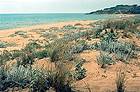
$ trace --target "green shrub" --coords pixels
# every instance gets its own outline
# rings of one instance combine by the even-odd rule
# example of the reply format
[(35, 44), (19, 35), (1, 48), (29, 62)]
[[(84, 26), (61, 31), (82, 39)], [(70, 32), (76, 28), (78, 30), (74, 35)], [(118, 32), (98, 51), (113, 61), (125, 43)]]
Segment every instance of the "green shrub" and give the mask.
[(8, 44), (8, 43), (0, 41), (0, 48), (6, 48)]
[(11, 55), (12, 58), (10, 59), (16, 59), (16, 58), (21, 56), (23, 53), (23, 51), (19, 50), (14, 50), (10, 51), (10, 52), (12, 56)]
[(56, 92), (73, 92), (72, 89), (72, 85), (70, 84), (72, 84), (74, 80), (71, 72), (71, 68), (70, 70), (67, 66), (68, 65), (62, 62), (64, 61), (60, 62), (57, 62), (56, 66), (56, 70), (50, 71), (48, 73), (48, 78), (47, 79), (49, 80), (51, 87), (53, 87), (54, 88)]
[(111, 32), (109, 32), (103, 35), (104, 36), (100, 39), (103, 41), (107, 41), (108, 43), (112, 41), (117, 41), (117, 35), (112, 29)]
[(28, 36), (27, 37), (27, 32), (23, 31), (17, 31), (16, 30), (15, 35), (18, 35), (22, 37), (27, 38)]
[(85, 44), (78, 44), (74, 45), (71, 49), (71, 52), (74, 53), (80, 53), (87, 49), (87, 45)]
[(72, 30), (76, 30), (78, 28), (72, 25), (67, 25), (63, 27), (63, 30), (67, 30), (65, 31)]
[(56, 34), (48, 32), (44, 31), (46, 32), (42, 32), (41, 35), (41, 37), (44, 37), (50, 40), (53, 39), (53, 40), (58, 38), (58, 36)]
[(0, 57), (0, 66), (4, 64), (5, 62), (10, 60), (12, 58), (12, 54), (6, 50), (5, 50), (1, 52)]
[(22, 66), (18, 66), (20, 67), (13, 67), (11, 70), (7, 71), (7, 80), (11, 82), (12, 82), (13, 86), (12, 84), (13, 87), (17, 85), (17, 86), (24, 87), (28, 84), (30, 79), (31, 79), (31, 75), (30, 77), (31, 73), (31, 69), (30, 68), (26, 68)]
[(7, 84), (6, 77), (6, 71), (5, 71), (3, 66), (0, 66), (0, 91), (3, 91), (7, 89), (7, 86), (8, 86), (10, 85), (7, 85)]
[(43, 51), (38, 51), (34, 52), (35, 59), (36, 58), (43, 59), (43, 58), (48, 57), (48, 51), (46, 50), (41, 50)]
[(113, 41), (108, 40), (105, 40), (101, 41), (102, 42), (96, 44), (96, 49), (97, 49), (111, 53), (115, 53), (117, 58), (123, 61), (130, 60), (128, 59), (135, 57), (133, 56), (137, 56), (135, 55), (136, 47), (136, 46), (130, 43), (123, 42)]
[(22, 66), (16, 67), (14, 65), (14, 67), (6, 72), (7, 76), (6, 74), (6, 78), (7, 82), (11, 85), (8, 87), (17, 87), (24, 88), (28, 87), (29, 88), (33, 91), (44, 92), (48, 89), (46, 88), (49, 88), (49, 85), (46, 85), (45, 82), (47, 81), (46, 78), (45, 73), (44, 73), (41, 71), (33, 69), (30, 67), (26, 67), (26, 68)]
[(31, 53), (25, 53), (25, 52), (21, 54), (20, 57), (16, 58), (17, 60), (17, 66), (23, 65), (24, 66), (32, 65), (34, 61), (34, 57), (35, 58), (33, 54)]
[(86, 77), (86, 70), (87, 69), (83, 68), (83, 65), (85, 61), (83, 59), (79, 60), (77, 62), (77, 60), (73, 62), (76, 62), (75, 66), (74, 77), (76, 80), (80, 80)]
[(70, 50), (71, 44), (69, 42), (62, 40), (58, 41), (56, 41), (46, 46), (46, 49), (48, 53), (48, 55), (50, 58), (52, 62), (64, 60), (71, 60), (73, 56)]
[(114, 59), (113, 61), (112, 56), (106, 53), (100, 53), (100, 55), (97, 59), (97, 60), (99, 64), (100, 66), (101, 64), (101, 68), (106, 68), (106, 65), (109, 65), (114, 63)]
[(39, 49), (37, 48), (41, 48), (41, 46), (37, 43), (34, 41), (33, 42), (29, 42), (24, 49), (25, 51), (34, 52), (34, 50)]
[(96, 29), (93, 36), (91, 37), (94, 38), (98, 38), (102, 35), (100, 35), (103, 30), (101, 29)]

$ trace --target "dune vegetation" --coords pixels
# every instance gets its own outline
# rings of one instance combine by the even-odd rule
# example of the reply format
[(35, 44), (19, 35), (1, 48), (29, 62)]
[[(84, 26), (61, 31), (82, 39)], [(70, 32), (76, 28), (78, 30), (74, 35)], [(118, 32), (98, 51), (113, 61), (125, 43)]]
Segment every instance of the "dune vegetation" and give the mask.
[[(0, 46), (1, 50), (0, 55), (0, 91), (3, 92), (25, 91), (28, 92), (48, 92), (46, 91), (53, 92), (84, 92), (78, 89), (78, 84), (74, 84), (85, 79), (89, 76), (88, 74), (89, 70), (84, 66), (88, 61), (88, 60), (82, 57), (81, 53), (88, 51), (93, 52), (99, 52), (99, 55), (96, 57), (92, 57), (97, 59), (91, 62), (96, 62), (99, 65), (98, 69), (105, 70), (110, 66), (117, 64), (119, 62), (126, 64), (131, 64), (136, 65), (140, 61), (139, 57), (140, 53), (140, 42), (136, 42), (140, 39), (140, 17), (135, 17), (131, 18), (125, 19), (120, 19), (102, 20), (98, 21), (85, 25), (79, 23), (74, 25), (68, 25), (61, 27), (63, 28), (54, 27), (47, 29), (41, 29), (31, 30), (28, 32), (22, 31), (18, 31), (10, 35), (10, 39), (17, 37), (23, 38), (28, 40), (28, 43), (20, 49), (10, 50), (4, 49), (9, 47), (7, 47), (7, 42), (0, 42)], [(114, 79), (116, 87), (113, 91), (119, 92), (123, 92), (126, 90), (125, 85), (125, 78), (126, 76), (124, 71), (118, 71), (117, 74), (117, 78)], [(88, 83), (86, 92), (93, 92), (94, 88), (90, 86), (90, 83)], [(30, 34), (30, 32), (37, 34), (39, 39), (34, 39)], [(28, 39), (31, 36), (32, 39)], [(109, 92), (111, 91), (106, 91)]]

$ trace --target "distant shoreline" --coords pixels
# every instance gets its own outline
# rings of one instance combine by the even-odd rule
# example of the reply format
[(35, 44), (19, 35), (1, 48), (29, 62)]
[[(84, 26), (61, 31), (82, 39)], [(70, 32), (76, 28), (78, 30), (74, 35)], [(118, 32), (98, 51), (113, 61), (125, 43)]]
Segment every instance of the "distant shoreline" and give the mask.
[(42, 24), (41, 25), (53, 23), (64, 22), (76, 21), (91, 20), (98, 20), (107, 19), (114, 18), (117, 16), (115, 15), (108, 15), (104, 14), (100, 15), (85, 15), (82, 13), (83, 14), (79, 13), (75, 14), (69, 13), (71, 14), (11, 14), (1, 15), (0, 13), (0, 19), (1, 17), (0, 24), (0, 30), (10, 29), (17, 28), (27, 27), (30, 26), (38, 25)]
[(82, 21), (74, 21), (64, 22), (50, 23), (46, 24), (36, 25), (25, 27), (18, 28), (8, 29), (0, 30), (0, 36), (7, 36), (17, 31), (28, 31), (40, 29), (47, 29), (53, 27), (59, 27), (60, 28), (66, 25), (74, 25), (78, 23), (84, 24), (88, 24), (92, 22), (95, 22), (97, 20), (84, 20)]
[[(38, 29), (47, 29), (51, 27), (59, 27), (60, 28), (66, 25), (73, 25), (79, 23), (84, 24), (85, 22), (85, 24), (97, 21), (99, 20), (76, 20), (74, 21), (70, 21), (60, 22), (50, 23), (40, 24), (28, 26), (22, 27), (13, 28), (5, 29), (1, 29), (0, 32), (0, 36), (4, 35), (8, 35), (17, 31), (26, 31)], [(117, 14), (118, 18), (122, 18), (119, 16), (123, 16), (123, 18), (135, 17), (134, 16), (136, 15), (130, 14)]]

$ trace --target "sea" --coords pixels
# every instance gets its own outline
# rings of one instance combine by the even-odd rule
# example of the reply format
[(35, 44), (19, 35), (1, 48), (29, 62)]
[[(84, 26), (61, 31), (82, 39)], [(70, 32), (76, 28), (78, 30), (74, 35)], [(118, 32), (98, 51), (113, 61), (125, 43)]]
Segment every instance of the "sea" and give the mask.
[(95, 20), (108, 19), (117, 17), (115, 15), (101, 14), (93, 14), (87, 15), (83, 13), (43, 13), (37, 14), (39, 13), (36, 13), (32, 14), (0, 14), (0, 30), (9, 29), (24, 27), (36, 25), (45, 24), (60, 22), (74, 21), (77, 20)]

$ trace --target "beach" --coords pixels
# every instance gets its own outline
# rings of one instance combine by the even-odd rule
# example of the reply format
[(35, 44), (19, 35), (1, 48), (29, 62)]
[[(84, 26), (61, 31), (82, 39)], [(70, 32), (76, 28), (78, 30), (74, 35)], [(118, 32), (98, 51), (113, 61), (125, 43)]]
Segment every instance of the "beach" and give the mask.
[(98, 20), (89, 20), (77, 21), (79, 20), (75, 21), (63, 22), (51, 23), (45, 24), (37, 25), (26, 27), (17, 28), (9, 29), (0, 30), (0, 34), (1, 36), (6, 35), (8, 35), (17, 31), (22, 31), (20, 30), (24, 31), (27, 31), (41, 29), (47, 29), (53, 27), (59, 27), (60, 28), (66, 25), (74, 25), (78, 23), (85, 24), (89, 24), (89, 23), (97, 21)]
[[(97, 59), (100, 55), (100, 51), (92, 50), (86, 50), (82, 52), (77, 55), (87, 61), (85, 63), (83, 66), (86, 70), (87, 71), (86, 76), (85, 78), (81, 80), (74, 83), (73, 85), (78, 89), (84, 92), (88, 92), (88, 90), (91, 90), (91, 92), (105, 92), (109, 90), (109, 92), (112, 91), (116, 90), (116, 72), (120, 70), (118, 69), (125, 69), (123, 70), (127, 72), (127, 78), (129, 79), (126, 86), (127, 90), (130, 91), (140, 90), (138, 85), (140, 84), (138, 81), (140, 80), (139, 77), (140, 76), (139, 71), (140, 73), (139, 67), (134, 65), (135, 64), (126, 64), (120, 61), (115, 64), (108, 66), (105, 70), (99, 67), (101, 66), (97, 63)], [(51, 40), (59, 39), (67, 34), (72, 33), (74, 32), (62, 31), (60, 30), (65, 27), (65, 26), (71, 29), (73, 26), (79, 28), (89, 28), (91, 27), (90, 24), (92, 24), (93, 26), (92, 26), (94, 28), (94, 24), (97, 20), (86, 20), (84, 21), (77, 21), (65, 22), (61, 22), (50, 24), (37, 25), (28, 27), (18, 28), (12, 29), (0, 30), (0, 41), (3, 42), (15, 44), (16, 45), (9, 46), (5, 48), (0, 48), (1, 51), (7, 50), (8, 51), (16, 50), (20, 50), (26, 47), (26, 45), (32, 41), (35, 41), (39, 43), (40, 44), (47, 44), (51, 43)], [(48, 57), (43, 59), (37, 60), (36, 61), (33, 66), (39, 68), (39, 67), (43, 67), (46, 69), (50, 65)], [(94, 39), (90, 40), (86, 40), (89, 44), (93, 43), (94, 44), (100, 41), (99, 37)], [(130, 40), (132, 40), (138, 43), (140, 43), (140, 42), (137, 38), (129, 39)], [(12, 61), (8, 63), (11, 65), (15, 64), (15, 61)], [(48, 33), (54, 38), (52, 38), (50, 40)], [(43, 38), (42, 34), (46, 35)], [(84, 38), (80, 38), (84, 40), (86, 39)], [(26, 92), (29, 89), (25, 89)], [(79, 33), (75, 31), (73, 31), (76, 33)], [(128, 39), (126, 39), (124, 40), (127, 41)], [(56, 31), (59, 30), (61, 31)], [(81, 32), (83, 31), (78, 31)]]
[[(18, 44), (17, 45), (13, 47), (14, 46), (5, 48), (0, 48), (0, 50), (18, 50), (24, 48), (26, 45), (27, 44), (32, 40), (42, 40), (42, 41), (45, 39), (39, 36), (41, 35), (37, 33), (41, 32), (43, 29), (43, 31), (46, 30), (47, 32), (47, 29), (54, 28), (56, 27), (61, 29), (63, 26), (72, 25), (81, 24), (83, 28), (84, 27), (87, 27), (87, 25), (96, 21), (97, 20), (92, 21), (94, 20), (86, 20), (88, 21), (84, 20), (86, 21), (79, 21), (63, 22), (53, 23), (40, 25), (30, 26), (29, 27), (17, 28), (12, 29), (0, 30), (0, 40), (1, 42), (5, 42), (14, 44)], [(25, 33), (29, 36), (26, 38), (27, 37), (23, 37), (19, 35), (13, 37), (10, 35), (14, 35), (16, 31), (17, 33), (18, 31), (25, 32), (27, 32)], [(59, 35), (59, 32), (56, 32), (57, 35)]]

